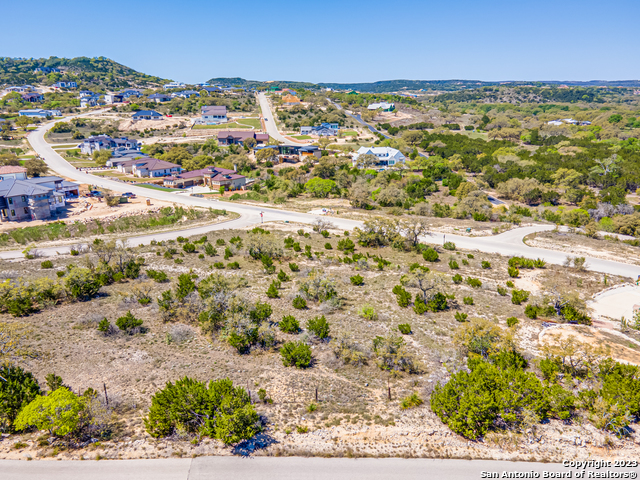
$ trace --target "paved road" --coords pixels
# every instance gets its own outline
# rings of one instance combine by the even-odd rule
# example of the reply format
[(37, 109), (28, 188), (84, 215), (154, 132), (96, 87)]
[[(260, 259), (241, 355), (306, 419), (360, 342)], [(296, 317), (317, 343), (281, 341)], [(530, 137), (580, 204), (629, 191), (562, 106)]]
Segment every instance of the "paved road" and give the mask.
[[(481, 472), (496, 472), (501, 476), (503, 472), (539, 472), (539, 478), (545, 478), (543, 472), (571, 472), (576, 479), (576, 470), (557, 464), (529, 463), (525, 462), (411, 459), (394, 458), (374, 459), (275, 457), (198, 457), (194, 459), (127, 460), (109, 461), (18, 461), (0, 460), (0, 477), (4, 480), (81, 480), (120, 480), (124, 479), (147, 480), (309, 480), (386, 480), (391, 479), (414, 480), (473, 480), (482, 478)], [(587, 467), (586, 472), (626, 472), (637, 475), (639, 468), (606, 468), (599, 470)]]
[[(157, 234), (128, 237), (129, 244), (136, 245), (156, 240), (174, 238), (180, 235), (193, 235), (223, 228), (239, 228), (261, 222), (260, 211), (264, 216), (264, 221), (285, 221), (305, 223), (311, 223), (320, 216), (277, 209), (221, 202), (175, 194), (126, 184), (126, 190), (134, 193), (139, 196), (191, 206), (222, 208), (241, 214), (241, 219), (208, 227)], [(520, 255), (532, 258), (541, 258), (552, 264), (562, 264), (568, 256), (561, 252), (529, 247), (522, 242), (523, 237), (533, 232), (551, 229), (555, 227), (542, 225), (533, 227), (519, 228), (492, 237), (467, 237), (447, 234), (446, 240), (454, 242), (460, 248), (505, 255)], [(41, 126), (30, 134), (28, 139), (34, 149), (52, 169), (60, 174), (78, 181), (118, 191), (123, 191), (123, 183), (101, 178), (78, 171), (66, 161), (45, 142), (44, 135), (56, 122), (52, 122)], [(640, 266), (631, 265), (587, 257), (588, 268), (598, 272), (635, 278), (640, 274)], [(358, 221), (332, 217), (330, 220), (340, 229), (350, 229), (363, 224)], [(427, 243), (442, 244), (445, 240), (444, 235), (435, 234), (423, 239)], [(22, 258), (20, 251), (0, 253), (0, 258)], [(43, 255), (69, 252), (63, 248), (43, 249)], [(270, 110), (266, 107), (265, 112), (270, 114)]]
[(291, 140), (286, 138), (278, 131), (276, 122), (274, 118), (273, 114), (270, 108), (267, 97), (263, 92), (258, 93), (258, 97), (263, 116), (265, 120), (265, 124), (267, 132), (272, 138), (280, 142), (287, 144), (291, 144), (293, 142)]

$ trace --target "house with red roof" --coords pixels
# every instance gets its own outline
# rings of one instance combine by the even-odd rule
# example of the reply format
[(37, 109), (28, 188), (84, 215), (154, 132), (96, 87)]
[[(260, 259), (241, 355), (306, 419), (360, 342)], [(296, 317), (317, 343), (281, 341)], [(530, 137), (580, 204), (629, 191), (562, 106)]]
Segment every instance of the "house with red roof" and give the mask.
[(139, 158), (120, 163), (117, 168), (121, 173), (130, 174), (139, 177), (164, 177), (179, 174), (182, 170), (180, 166), (176, 164), (153, 158)]
[(229, 191), (243, 189), (247, 182), (247, 178), (237, 173), (237, 171), (213, 166), (210, 166), (203, 169), (186, 172), (164, 178), (164, 186), (172, 188), (185, 188), (202, 184), (216, 190), (223, 186)]
[(5, 166), (0, 166), (0, 181), (7, 180), (7, 179), (26, 180), (27, 178), (27, 168), (20, 166), (12, 166), (9, 165)]

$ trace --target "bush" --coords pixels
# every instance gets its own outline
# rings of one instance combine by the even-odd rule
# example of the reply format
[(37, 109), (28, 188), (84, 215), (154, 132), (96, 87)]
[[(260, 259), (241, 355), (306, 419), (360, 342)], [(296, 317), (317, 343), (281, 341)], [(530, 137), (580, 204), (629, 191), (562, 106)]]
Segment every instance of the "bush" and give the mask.
[(411, 334), (411, 328), (410, 324), (399, 324), (398, 327), (399, 331), (404, 335), (408, 335)]
[(451, 269), (456, 270), (454, 269), (459, 269), (459, 265), (455, 259), (451, 258), (448, 264), (450, 268)]
[(452, 277), (452, 280), (454, 284), (458, 284), (462, 283), (463, 279), (463, 277), (459, 274), (457, 274)]
[(41, 263), (41, 268), (44, 269), (49, 269), (53, 268), (53, 262), (50, 260), (46, 260), (42, 262)]
[(146, 272), (147, 276), (148, 276), (156, 282), (159, 283), (163, 283), (168, 281), (168, 277), (165, 271), (157, 271), (152, 269), (148, 269)]
[(467, 277), (466, 279), (466, 283), (472, 287), (475, 288), (479, 288), (482, 286), (482, 282), (479, 279), (471, 277)]
[(430, 247), (427, 248), (427, 249), (423, 251), (423, 257), (425, 261), (432, 262), (436, 262), (439, 260), (439, 256), (437, 252), (434, 248)]
[(463, 303), (466, 305), (473, 305), (474, 303), (473, 297), (468, 296), (463, 298)]
[(224, 269), (225, 267), (224, 263), (222, 262), (216, 262), (212, 265), (217, 269)]
[(39, 430), (48, 430), (51, 435), (62, 436), (76, 432), (79, 428), (83, 417), (82, 413), (85, 409), (85, 403), (83, 399), (75, 394), (65, 387), (60, 387), (45, 396), (38, 396), (20, 411), (15, 421), (15, 428), (21, 430), (31, 427), (35, 427)]
[(290, 280), (290, 277), (281, 269), (279, 272), (277, 277), (279, 282), (286, 282)]
[(240, 266), (238, 262), (236, 261), (234, 262), (230, 262), (227, 264), (227, 268), (233, 270), (234, 270), (240, 269)]
[(293, 301), (292, 304), (294, 308), (299, 309), (305, 309), (307, 308), (307, 304), (306, 300), (302, 297), (300, 296), (296, 296)]
[(217, 250), (209, 243), (204, 244), (205, 254), (211, 257), (216, 255), (217, 254)]
[(279, 323), (279, 327), (282, 332), (287, 333), (297, 333), (300, 329), (299, 323), (297, 319), (291, 315), (285, 315)]
[(519, 290), (515, 289), (513, 290), (512, 291), (512, 303), (516, 305), (520, 305), (520, 304), (525, 302), (529, 299), (530, 292), (523, 290)]
[(13, 365), (5, 364), (0, 367), (0, 431), (12, 433), (14, 428), (14, 423), (20, 411), (36, 398), (40, 393), (40, 387), (37, 381), (31, 373), (24, 371), (21, 367)]
[(446, 242), (443, 244), (443, 248), (446, 250), (452, 251), (456, 249), (456, 247), (455, 243), (451, 242)]
[(301, 369), (308, 368), (311, 364), (312, 356), (310, 347), (301, 341), (296, 342), (287, 342), (281, 347), (280, 351), (284, 367), (285, 366), (294, 366)]
[(537, 268), (545, 268), (546, 264), (547, 263), (543, 260), (538, 258), (539, 259), (534, 260), (534, 267)]
[(266, 295), (270, 298), (279, 298), (278, 283), (277, 285), (275, 281), (272, 281), (267, 291), (266, 290)]
[(392, 335), (387, 337), (382, 337), (378, 336), (373, 339), (373, 350), (377, 357), (378, 361), (378, 365), (382, 370), (393, 371), (403, 371), (407, 373), (417, 373), (419, 368), (414, 356), (407, 351), (405, 342), (402, 337)]
[(525, 310), (525, 314), (528, 318), (532, 319), (536, 319), (538, 315), (538, 309), (535, 305), (530, 304), (526, 306)]
[(509, 280), (509, 281), (506, 282), (506, 286), (509, 288), (514, 288), (514, 282), (513, 282)]
[(298, 272), (299, 270), (299, 266), (295, 263), (289, 263), (289, 267), (292, 272)]
[(325, 242), (324, 248), (328, 250), (332, 250), (332, 246), (331, 243), (327, 242), (326, 244)]
[(497, 288), (497, 292), (502, 296), (506, 296), (508, 292), (506, 288), (498, 286)]
[(116, 326), (122, 331), (128, 334), (133, 334), (138, 328), (142, 326), (143, 322), (141, 319), (137, 319), (129, 310), (124, 316), (120, 317), (116, 320)]
[(404, 410), (411, 408), (417, 407), (423, 404), (423, 400), (419, 396), (418, 394), (414, 392), (410, 395), (402, 399), (400, 403), (400, 408)]
[(412, 299), (412, 295), (405, 289), (400, 285), (396, 285), (392, 291), (396, 296), (397, 302), (399, 306), (405, 308), (410, 305)]
[(196, 250), (196, 248), (194, 244), (190, 243), (185, 243), (183, 246), (183, 250), (187, 253), (194, 253)]
[[(468, 314), (460, 312), (456, 312), (455, 316), (454, 316), (456, 321), (460, 322), (464, 322), (467, 320), (468, 316)], [(466, 302), (465, 303), (466, 305)]]
[(329, 324), (326, 319), (324, 315), (307, 320), (306, 326), (308, 330), (320, 339), (325, 339), (329, 337), (330, 333), (330, 329)]
[(512, 278), (517, 278), (519, 275), (519, 269), (515, 267), (508, 267), (508, 275)]
[(154, 438), (170, 436), (177, 432), (184, 432), (194, 435), (215, 438), (229, 445), (251, 438), (261, 430), (260, 418), (251, 404), (251, 399), (243, 387), (234, 387), (232, 380), (224, 379), (209, 382), (208, 386), (203, 382), (185, 377), (174, 384), (169, 382), (152, 397), (149, 413), (144, 421), (147, 432)]
[(515, 317), (508, 317), (506, 321), (508, 327), (512, 327), (518, 324), (519, 322), (519, 320)]
[(360, 286), (363, 285), (364, 281), (364, 278), (360, 275), (358, 274), (349, 278), (352, 284), (356, 286)]
[(362, 307), (359, 311), (359, 315), (365, 319), (371, 321), (377, 320), (378, 316), (373, 306), (367, 304)]
[(260, 258), (262, 264), (265, 272), (266, 273), (270, 275), (274, 273), (275, 273), (276, 268), (271, 257), (267, 255), (262, 255)]
[(337, 249), (346, 253), (353, 253), (355, 248), (355, 244), (352, 240), (347, 238), (348, 239), (343, 239), (339, 240), (337, 245)]
[(218, 246), (222, 246), (226, 245), (226, 244), (225, 240), (220, 238), (216, 240), (216, 245)]
[(77, 300), (88, 300), (97, 294), (101, 286), (100, 283), (91, 270), (83, 268), (75, 267), (66, 275), (65, 286), (70, 296)]
[(487, 261), (482, 261), (481, 264), (482, 268), (485, 269), (490, 269), (491, 267), (491, 263)]

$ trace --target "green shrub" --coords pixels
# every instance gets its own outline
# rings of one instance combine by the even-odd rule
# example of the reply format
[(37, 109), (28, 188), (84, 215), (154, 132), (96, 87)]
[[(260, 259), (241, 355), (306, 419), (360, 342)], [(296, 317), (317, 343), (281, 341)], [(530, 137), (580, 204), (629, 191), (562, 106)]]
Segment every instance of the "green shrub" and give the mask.
[(410, 395), (402, 399), (400, 403), (400, 408), (404, 410), (411, 408), (417, 407), (423, 404), (423, 400), (419, 396), (418, 394), (414, 392)]
[(396, 296), (397, 302), (399, 306), (405, 308), (409, 306), (411, 302), (412, 296), (409, 292), (400, 285), (396, 285), (392, 291)]
[(266, 295), (270, 298), (279, 298), (278, 284), (274, 281), (272, 281), (267, 291), (266, 290)]
[(329, 337), (330, 333), (330, 329), (329, 324), (326, 319), (324, 315), (307, 320), (306, 326), (308, 330), (320, 339), (325, 339)]
[(457, 274), (452, 277), (452, 280), (454, 284), (458, 284), (462, 283), (463, 279), (463, 277), (459, 274)]
[(508, 327), (512, 327), (518, 324), (519, 322), (519, 320), (515, 317), (508, 317), (506, 321)]
[(204, 244), (205, 254), (211, 257), (216, 255), (217, 254), (217, 250), (209, 243)]
[(85, 417), (81, 414), (85, 409), (85, 401), (66, 387), (60, 387), (46, 395), (37, 396), (21, 410), (15, 420), (15, 428), (19, 430), (35, 427), (39, 430), (48, 430), (50, 435), (63, 436), (77, 432), (81, 425), (81, 420)]
[(296, 342), (287, 342), (281, 347), (280, 351), (283, 364), (285, 367), (294, 366), (301, 369), (308, 368), (311, 364), (312, 356), (310, 347), (301, 341)]
[(280, 270), (277, 277), (279, 282), (286, 282), (290, 280), (290, 278), (281, 268)]
[(276, 268), (273, 262), (273, 259), (269, 256), (264, 254), (259, 257), (263, 266), (265, 273), (266, 273), (270, 275), (274, 273), (275, 273)]
[(239, 262), (235, 261), (233, 262), (229, 262), (226, 267), (228, 269), (235, 270), (240, 269), (240, 267)]
[(41, 263), (41, 268), (44, 269), (49, 269), (53, 268), (53, 262), (50, 260), (46, 260), (42, 262)]
[(517, 278), (519, 275), (519, 269), (515, 267), (508, 267), (508, 275), (512, 278)]
[(324, 248), (328, 250), (332, 250), (332, 246), (331, 243), (327, 242), (326, 244), (325, 242)]
[(306, 300), (302, 297), (300, 296), (296, 296), (293, 301), (292, 304), (294, 308), (299, 309), (305, 309), (307, 308), (307, 304)]
[(295, 263), (289, 263), (289, 267), (292, 272), (298, 272), (299, 270), (299, 266)]
[(451, 242), (446, 242), (443, 244), (443, 248), (446, 250), (452, 251), (456, 249), (456, 247), (455, 243)]
[(330, 234), (329, 233), (327, 230), (322, 230), (320, 233), (324, 238), (328, 238)]
[(216, 240), (216, 245), (221, 246), (227, 245), (226, 244), (226, 243), (224, 239), (219, 238), (219, 239)]
[(372, 321), (377, 320), (378, 316), (373, 306), (366, 304), (359, 311), (359, 315), (365, 319), (368, 320)]
[(100, 283), (91, 270), (84, 268), (74, 267), (66, 276), (65, 283), (65, 287), (71, 297), (80, 301), (88, 300), (97, 294), (101, 286)]
[(502, 296), (506, 296), (508, 292), (506, 288), (499, 286), (497, 288), (497, 292)]
[(474, 255), (472, 254), (467, 254), (467, 258), (470, 259), (474, 259)]
[(196, 248), (194, 244), (190, 243), (185, 243), (183, 246), (183, 251), (184, 249), (185, 253), (194, 253), (196, 250)]
[(251, 320), (257, 323), (260, 323), (269, 319), (272, 314), (272, 308), (270, 304), (266, 302), (262, 302), (258, 301), (255, 306), (250, 312), (250, 316)]
[(262, 430), (260, 418), (251, 404), (251, 399), (243, 387), (234, 387), (232, 380), (224, 379), (209, 382), (208, 386), (203, 382), (185, 377), (174, 384), (170, 382), (153, 396), (148, 416), (144, 420), (147, 432), (154, 438), (170, 436), (177, 432), (184, 432), (201, 437), (209, 437), (219, 439), (227, 445), (234, 444), (250, 438)]
[(487, 261), (482, 261), (481, 264), (482, 268), (485, 269), (490, 269), (491, 267), (491, 263)]
[(474, 303), (473, 297), (468, 296), (463, 298), (463, 303), (466, 305), (473, 305)]
[(347, 238), (348, 239), (343, 239), (339, 240), (337, 245), (337, 249), (346, 253), (353, 253), (355, 248), (355, 244), (352, 240)]
[(128, 334), (134, 334), (135, 330), (142, 326), (143, 322), (141, 319), (137, 319), (129, 310), (124, 316), (120, 317), (116, 320), (116, 326), (122, 331)]
[[(457, 321), (460, 322), (464, 322), (467, 320), (468, 316), (468, 314), (460, 312), (456, 312), (455, 316), (454, 316)], [(465, 303), (466, 305), (466, 302)]]
[(287, 333), (297, 333), (300, 329), (299, 322), (294, 316), (290, 315), (285, 315), (279, 323), (279, 327), (282, 332)]
[(56, 273), (57, 277), (59, 277), (60, 278), (65, 276), (65, 271), (57, 271)]
[(451, 258), (448, 263), (450, 269), (459, 269), (459, 265), (455, 259)]
[(534, 261), (534, 267), (537, 268), (545, 268), (546, 264), (547, 263), (543, 260), (539, 258), (535, 260)]
[(512, 303), (516, 305), (520, 305), (520, 304), (525, 302), (529, 299), (530, 292), (523, 290), (512, 289)]
[(24, 371), (21, 367), (8, 364), (0, 365), (0, 431), (12, 433), (14, 429), (14, 423), (20, 411), (36, 398), (40, 393), (40, 387), (37, 381), (31, 373)]
[(168, 277), (165, 271), (158, 271), (151, 269), (147, 269), (146, 272), (147, 276), (152, 279), (156, 282), (159, 283), (163, 283), (168, 281)]
[(364, 279), (361, 275), (357, 274), (357, 275), (350, 277), (350, 280), (353, 285), (358, 286), (363, 285), (364, 281)]
[(222, 262), (216, 262), (212, 265), (217, 269), (223, 269), (225, 268), (225, 264)]
[(430, 247), (425, 250), (424, 250), (422, 254), (425, 261), (432, 262), (436, 262), (439, 260), (439, 256), (437, 251), (434, 248)]
[(539, 311), (538, 307), (531, 304), (530, 304), (525, 307), (525, 314), (528, 318), (532, 319), (536, 319), (538, 315)]
[(510, 280), (506, 282), (506, 286), (509, 288), (514, 288), (514, 286), (515, 286), (513, 281)]
[(407, 335), (411, 334), (411, 328), (410, 324), (399, 324), (398, 327), (399, 330), (402, 334)]
[(474, 288), (479, 288), (482, 286), (482, 282), (479, 279), (471, 277), (467, 277), (466, 279), (466, 283), (470, 286)]

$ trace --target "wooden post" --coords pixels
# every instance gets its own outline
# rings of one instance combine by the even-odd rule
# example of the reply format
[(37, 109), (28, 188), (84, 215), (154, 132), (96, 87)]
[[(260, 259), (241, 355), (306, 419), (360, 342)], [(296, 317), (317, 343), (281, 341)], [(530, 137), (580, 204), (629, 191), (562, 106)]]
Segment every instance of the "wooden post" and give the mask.
[(315, 390), (315, 401), (318, 402), (318, 389), (316, 385)]
[(391, 400), (391, 392), (390, 388), (389, 379), (388, 377), (388, 398), (390, 402)]
[(106, 383), (103, 382), (103, 386), (105, 397), (107, 407), (109, 404), (109, 402), (107, 392)]

